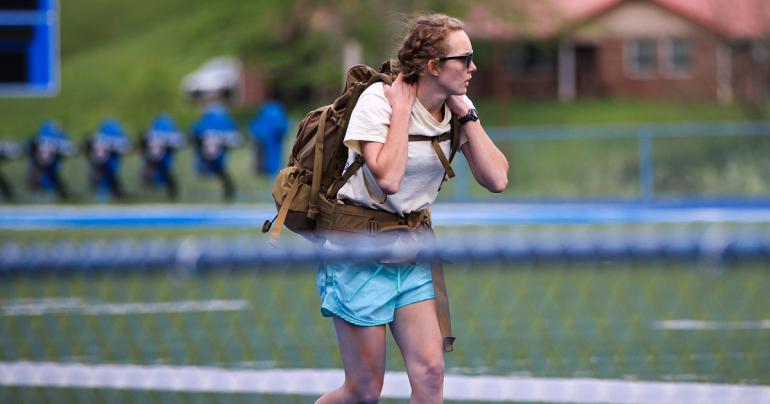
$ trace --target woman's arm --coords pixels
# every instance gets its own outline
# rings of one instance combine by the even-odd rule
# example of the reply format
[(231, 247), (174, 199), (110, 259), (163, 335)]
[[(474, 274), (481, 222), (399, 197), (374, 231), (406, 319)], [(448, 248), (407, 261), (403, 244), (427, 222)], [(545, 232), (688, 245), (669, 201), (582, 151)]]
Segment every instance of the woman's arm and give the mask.
[[(496, 193), (503, 192), (507, 186), (509, 165), (505, 156), (492, 141), (484, 130), (479, 121), (469, 121), (462, 126), (468, 141), (462, 147), (462, 151), (469, 164), (473, 175), (477, 182), (490, 191)], [(457, 116), (464, 116), (470, 108), (461, 96), (451, 96), (446, 100), (450, 108)]]
[(416, 99), (417, 86), (413, 84), (406, 84), (400, 74), (391, 86), (384, 85), (384, 93), (392, 109), (392, 113), (387, 138), (385, 143), (366, 141), (361, 141), (361, 150), (366, 164), (374, 176), (379, 187), (386, 194), (395, 194), (405, 173), (408, 154), (408, 130), (412, 107)]

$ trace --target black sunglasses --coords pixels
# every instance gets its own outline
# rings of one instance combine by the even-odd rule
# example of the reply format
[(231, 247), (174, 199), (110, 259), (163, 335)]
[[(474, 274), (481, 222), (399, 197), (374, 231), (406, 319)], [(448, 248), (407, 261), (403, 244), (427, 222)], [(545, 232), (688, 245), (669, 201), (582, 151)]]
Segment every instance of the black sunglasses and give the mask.
[(455, 56), (451, 56), (439, 57), (435, 59), (439, 61), (452, 60), (461, 60), (465, 63), (465, 68), (469, 68), (473, 60), (473, 52), (463, 55)]

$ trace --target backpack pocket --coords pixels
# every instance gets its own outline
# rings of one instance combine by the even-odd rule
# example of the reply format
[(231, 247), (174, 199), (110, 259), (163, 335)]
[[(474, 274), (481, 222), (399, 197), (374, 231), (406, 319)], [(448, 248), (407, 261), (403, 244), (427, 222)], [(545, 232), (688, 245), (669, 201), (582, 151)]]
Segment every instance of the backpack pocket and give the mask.
[(312, 241), (317, 238), (313, 233), (316, 226), (315, 220), (308, 218), (308, 213), (311, 196), (311, 187), (309, 183), (311, 176), (310, 171), (293, 165), (280, 170), (276, 178), (272, 193), (279, 211), (273, 224), (274, 228), (270, 239), (277, 239), (282, 225)]

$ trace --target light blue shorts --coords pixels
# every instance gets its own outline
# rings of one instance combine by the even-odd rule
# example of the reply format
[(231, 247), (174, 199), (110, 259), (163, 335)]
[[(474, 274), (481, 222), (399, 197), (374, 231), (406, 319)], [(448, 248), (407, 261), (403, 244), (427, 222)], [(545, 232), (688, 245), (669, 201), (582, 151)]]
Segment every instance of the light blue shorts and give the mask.
[(387, 324), (393, 321), (396, 310), (401, 307), (421, 301), (435, 298), (430, 267), (430, 263), (402, 263), (398, 264), (360, 263), (349, 263), (321, 263), (318, 268), (317, 277), (317, 285), (321, 299), (321, 314), (326, 317), (337, 316), (352, 324), (362, 326), (371, 326)]

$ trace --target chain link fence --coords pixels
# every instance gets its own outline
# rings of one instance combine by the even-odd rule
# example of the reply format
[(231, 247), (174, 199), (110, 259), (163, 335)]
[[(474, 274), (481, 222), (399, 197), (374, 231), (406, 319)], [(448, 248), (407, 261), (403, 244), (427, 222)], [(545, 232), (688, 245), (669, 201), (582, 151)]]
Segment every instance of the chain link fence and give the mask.
[[(444, 231), (424, 257), (444, 259), (457, 345), (446, 357), (447, 375), (445, 393), (448, 401), (635, 402), (768, 402), (770, 398), (770, 293), (770, 233), (761, 227), (675, 228), (657, 226), (645, 228), (575, 229), (457, 229)], [(332, 323), (320, 316), (314, 275), (318, 259), (371, 259), (390, 251), (369, 244), (330, 254), (290, 237), (277, 247), (268, 246), (262, 237), (199, 237), (143, 238), (42, 242), (5, 241), (0, 248), (0, 402), (306, 402), (341, 383), (343, 376)], [(384, 402), (408, 399), (409, 389), (399, 352), (389, 340)]]

